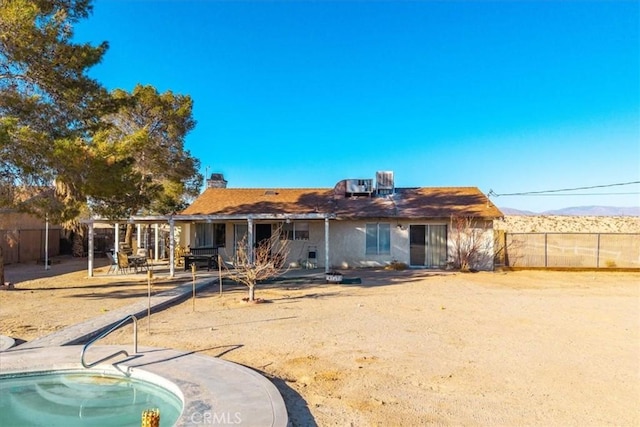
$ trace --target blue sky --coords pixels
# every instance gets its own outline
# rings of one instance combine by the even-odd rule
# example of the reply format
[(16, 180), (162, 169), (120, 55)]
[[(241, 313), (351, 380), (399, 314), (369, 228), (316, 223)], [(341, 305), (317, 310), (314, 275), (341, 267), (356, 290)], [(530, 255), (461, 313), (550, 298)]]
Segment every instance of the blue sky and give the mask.
[[(106, 40), (111, 45), (102, 62), (89, 73), (110, 89), (132, 89), (137, 83), (192, 96), (197, 127), (186, 138), (186, 148), (202, 162), (202, 173), (222, 172), (231, 187), (331, 187), (344, 178), (374, 178), (377, 170), (394, 170), (397, 186), (474, 186), (500, 194), (594, 186), (640, 181), (640, 4), (635, 1), (321, 1), (156, 1), (97, 0), (91, 17), (76, 26), (76, 39), (96, 43)], [(582, 193), (639, 193), (640, 184), (570, 192), (571, 196), (503, 196), (491, 198), (499, 206), (541, 211), (569, 206), (597, 205), (640, 206), (639, 194), (576, 196)]]

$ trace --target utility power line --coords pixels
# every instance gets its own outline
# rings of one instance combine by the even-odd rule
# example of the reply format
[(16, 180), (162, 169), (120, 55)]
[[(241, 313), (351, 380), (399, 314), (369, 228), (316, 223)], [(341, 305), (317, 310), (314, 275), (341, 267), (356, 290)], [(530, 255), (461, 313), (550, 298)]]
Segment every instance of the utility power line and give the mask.
[(527, 194), (527, 196), (536, 197), (536, 196), (540, 197), (559, 196), (605, 196), (628, 195), (633, 195), (640, 194), (640, 192), (618, 192), (614, 193), (564, 193), (542, 194)]
[[(639, 192), (619, 193), (589, 193), (569, 194), (565, 193), (561, 194), (556, 194), (562, 192), (583, 190), (631, 185), (640, 184), (640, 181), (633, 181), (629, 182), (619, 183), (600, 185), (590, 186), (548, 190), (534, 191), (510, 193), (503, 193), (501, 194), (494, 192), (491, 188), (488, 194), (489, 197), (493, 196), (497, 197), (504, 196), (554, 196), (558, 195), (565, 196), (600, 195), (613, 195), (636, 194), (640, 194)], [(551, 193), (557, 193), (555, 194), (549, 194)]]

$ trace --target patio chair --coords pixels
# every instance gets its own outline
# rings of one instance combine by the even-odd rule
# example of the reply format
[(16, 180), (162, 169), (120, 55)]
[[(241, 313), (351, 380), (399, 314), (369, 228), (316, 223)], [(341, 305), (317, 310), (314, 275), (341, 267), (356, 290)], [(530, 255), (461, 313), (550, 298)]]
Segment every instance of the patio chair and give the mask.
[(110, 264), (107, 273), (108, 274), (112, 271), (115, 273), (118, 269), (118, 264), (116, 260), (111, 252), (106, 252), (106, 255), (108, 259)]
[(148, 271), (149, 268), (147, 255), (147, 249), (143, 248), (138, 248), (136, 252), (136, 256), (134, 260), (136, 267), (139, 267)]
[(131, 267), (129, 263), (128, 256), (126, 253), (122, 252), (118, 252), (117, 255), (117, 263), (119, 272), (122, 273), (131, 269)]

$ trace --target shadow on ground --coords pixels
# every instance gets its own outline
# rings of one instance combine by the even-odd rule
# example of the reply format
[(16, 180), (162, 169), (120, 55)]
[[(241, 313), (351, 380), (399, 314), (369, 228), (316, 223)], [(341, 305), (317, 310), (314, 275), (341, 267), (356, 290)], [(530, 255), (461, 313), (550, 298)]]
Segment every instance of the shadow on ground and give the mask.
[(283, 379), (271, 376), (258, 370), (257, 372), (269, 379), (276, 387), (282, 396), (286, 407), (289, 420), (289, 426), (296, 427), (317, 427), (317, 424), (310, 411), (307, 402), (299, 393), (289, 386), (287, 384)]
[[(51, 258), (51, 263), (46, 270), (44, 264), (33, 261), (25, 263), (18, 263), (5, 265), (5, 281), (15, 283), (61, 275), (76, 272), (88, 270), (88, 259), (63, 255)], [(94, 268), (100, 268), (109, 266), (107, 258), (94, 258)]]

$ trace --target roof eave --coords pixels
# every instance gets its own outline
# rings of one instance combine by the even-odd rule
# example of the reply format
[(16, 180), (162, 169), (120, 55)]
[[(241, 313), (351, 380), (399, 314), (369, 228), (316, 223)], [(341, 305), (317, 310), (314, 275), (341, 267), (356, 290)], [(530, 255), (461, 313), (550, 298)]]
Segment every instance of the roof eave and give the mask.
[(274, 214), (270, 213), (259, 213), (255, 214), (199, 214), (187, 215), (183, 214), (179, 215), (175, 215), (171, 218), (177, 222), (208, 221), (223, 221), (246, 220), (250, 219), (257, 220), (290, 220), (297, 219), (318, 220), (328, 218), (330, 219), (335, 218), (335, 215), (328, 213), (278, 213)]

